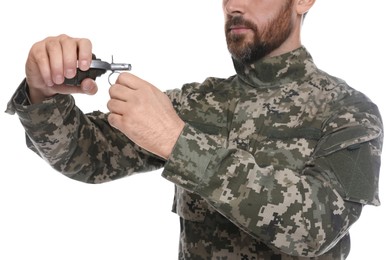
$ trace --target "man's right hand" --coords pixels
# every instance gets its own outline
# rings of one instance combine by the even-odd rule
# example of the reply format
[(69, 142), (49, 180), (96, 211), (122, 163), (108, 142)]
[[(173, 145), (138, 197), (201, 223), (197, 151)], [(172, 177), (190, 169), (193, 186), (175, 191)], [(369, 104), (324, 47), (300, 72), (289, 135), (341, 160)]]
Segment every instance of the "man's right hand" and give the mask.
[(69, 94), (76, 93), (95, 94), (97, 91), (97, 86), (94, 80), (88, 78), (82, 81), (81, 86), (72, 86), (63, 84), (65, 78), (73, 78), (76, 74), (77, 70), (77, 66), (82, 70), (88, 70), (92, 59), (92, 45), (90, 40), (82, 38), (73, 38), (66, 35), (61, 35), (54, 37), (49, 37), (34, 44), (30, 50), (26, 64), (26, 80), (29, 87), (30, 99), (33, 104), (41, 102), (47, 98), (57, 94)]

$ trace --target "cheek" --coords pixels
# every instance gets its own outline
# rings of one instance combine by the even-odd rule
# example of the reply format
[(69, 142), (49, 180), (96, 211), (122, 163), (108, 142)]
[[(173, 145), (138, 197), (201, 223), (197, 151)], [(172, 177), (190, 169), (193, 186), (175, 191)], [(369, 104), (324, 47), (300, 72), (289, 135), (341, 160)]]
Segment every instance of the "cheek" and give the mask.
[(291, 14), (292, 7), (293, 1), (291, 0), (259, 0), (255, 1), (251, 1), (251, 7), (247, 13), (249, 19), (252, 19), (253, 22), (257, 24), (258, 28), (261, 29), (268, 25), (272, 22), (278, 21), (283, 15), (285, 19), (286, 14)]

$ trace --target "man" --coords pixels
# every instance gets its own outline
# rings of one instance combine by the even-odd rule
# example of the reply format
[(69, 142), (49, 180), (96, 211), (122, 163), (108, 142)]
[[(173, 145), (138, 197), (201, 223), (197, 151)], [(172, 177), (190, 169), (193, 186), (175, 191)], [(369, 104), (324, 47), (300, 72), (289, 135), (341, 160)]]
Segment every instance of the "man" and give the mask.
[(74, 38), (63, 35), (48, 38), (33, 45), (26, 63), (26, 77), (9, 104), (8, 112), (17, 112), (26, 131), (28, 147), (44, 158), (56, 169), (71, 178), (90, 183), (99, 183), (116, 179), (138, 172), (165, 167), (161, 175), (174, 183), (176, 188), (173, 209), (180, 217), (181, 229), (179, 259), (345, 259), (350, 249), (348, 229), (359, 218), (363, 205), (380, 205), (377, 190), (383, 134), (382, 121), (377, 107), (366, 96), (350, 87), (345, 82), (318, 69), (299, 39), (304, 14), (313, 6), (315, 0), (223, 0), (227, 46), (231, 53), (237, 74), (227, 79), (209, 78), (200, 84), (194, 83), (163, 93), (149, 83), (129, 73), (122, 73), (110, 89), (109, 114), (99, 113), (83, 114), (75, 105), (71, 93), (95, 94), (98, 88), (93, 80), (85, 78), (80, 87), (64, 85), (64, 79), (75, 77), (77, 62), (80, 70), (88, 70), (92, 54), (92, 46), (90, 40)]

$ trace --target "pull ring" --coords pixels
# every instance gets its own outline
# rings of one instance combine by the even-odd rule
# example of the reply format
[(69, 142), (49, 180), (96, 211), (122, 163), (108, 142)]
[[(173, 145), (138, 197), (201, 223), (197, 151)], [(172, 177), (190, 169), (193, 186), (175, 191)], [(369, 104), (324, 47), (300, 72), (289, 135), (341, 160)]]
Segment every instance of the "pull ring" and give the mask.
[(111, 81), (111, 76), (114, 74), (120, 74), (120, 72), (118, 71), (113, 71), (109, 74), (108, 78), (108, 82), (110, 85), (111, 87), (114, 83), (115, 85), (115, 81), (113, 84)]

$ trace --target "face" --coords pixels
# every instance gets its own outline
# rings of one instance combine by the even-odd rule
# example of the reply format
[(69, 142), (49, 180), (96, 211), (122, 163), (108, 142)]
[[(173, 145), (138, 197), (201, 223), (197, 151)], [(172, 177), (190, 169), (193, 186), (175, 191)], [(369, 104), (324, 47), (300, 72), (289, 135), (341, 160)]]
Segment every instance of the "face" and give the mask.
[(224, 0), (223, 4), (225, 15), (225, 32), (228, 49), (234, 58), (245, 63), (251, 63), (266, 56), (283, 44), (290, 35), (292, 31), (292, 24), (293, 0)]

